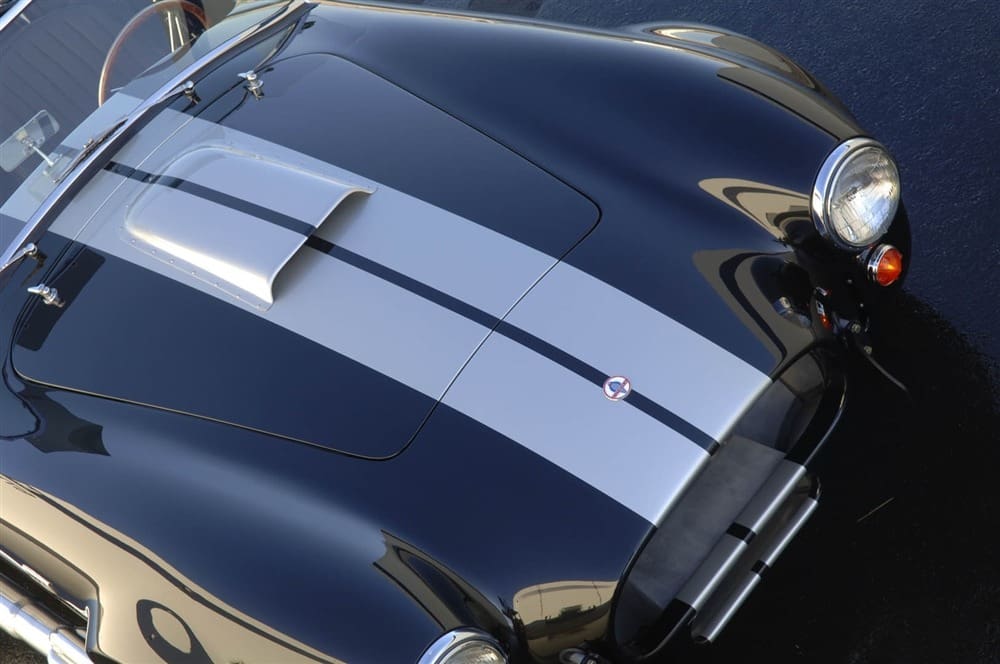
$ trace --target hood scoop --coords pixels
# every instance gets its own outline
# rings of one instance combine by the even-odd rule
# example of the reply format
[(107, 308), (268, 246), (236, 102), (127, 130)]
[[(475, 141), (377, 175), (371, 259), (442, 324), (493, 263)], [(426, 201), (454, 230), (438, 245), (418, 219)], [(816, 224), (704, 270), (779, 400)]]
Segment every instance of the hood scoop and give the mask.
[(273, 285), (279, 273), (321, 224), (352, 194), (373, 194), (377, 186), (360, 178), (349, 182), (224, 146), (207, 146), (188, 151), (167, 165), (162, 174), (151, 174), (120, 165), (112, 167), (117, 173), (149, 183), (126, 212), (123, 228), (126, 242), (174, 268), (261, 310), (268, 310), (274, 301)]

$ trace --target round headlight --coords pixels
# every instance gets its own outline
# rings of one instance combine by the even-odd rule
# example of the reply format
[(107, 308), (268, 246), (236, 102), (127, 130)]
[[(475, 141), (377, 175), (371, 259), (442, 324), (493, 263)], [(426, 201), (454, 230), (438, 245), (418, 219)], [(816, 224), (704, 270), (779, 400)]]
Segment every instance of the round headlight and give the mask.
[(427, 649), (417, 664), (507, 664), (508, 660), (501, 650), (499, 644), (490, 635), (478, 630), (466, 628), (452, 630), (438, 639)]
[(819, 232), (835, 244), (846, 249), (860, 249), (872, 244), (884, 235), (896, 214), (900, 197), (899, 173), (894, 161), (884, 147), (876, 141), (865, 138), (855, 138), (840, 144), (828, 157), (820, 170), (812, 193), (812, 213)]
[(442, 660), (442, 664), (506, 664), (507, 660), (497, 649), (490, 645), (483, 643), (470, 643), (462, 646), (451, 652)]

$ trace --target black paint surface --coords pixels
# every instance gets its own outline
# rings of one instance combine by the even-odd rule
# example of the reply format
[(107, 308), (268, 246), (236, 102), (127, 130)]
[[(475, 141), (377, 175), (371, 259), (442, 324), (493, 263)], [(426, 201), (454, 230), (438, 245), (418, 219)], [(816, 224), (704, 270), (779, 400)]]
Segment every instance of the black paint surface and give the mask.
[[(910, 386), (912, 401), (901, 397), (883, 383), (855, 381), (850, 417), (818, 461), (825, 488), (820, 511), (719, 641), (709, 648), (678, 649), (676, 662), (1000, 662), (1000, 579), (995, 532), (1000, 501), (995, 474), (1000, 465), (1000, 309), (993, 303), (1000, 290), (1000, 233), (995, 216), (1000, 206), (1000, 79), (995, 70), (1000, 48), (1000, 4), (981, 2), (866, 3), (855, 0), (818, 5), (787, 0), (677, 0), (432, 0), (434, 6), (509, 12), (561, 21), (607, 26), (667, 19), (713, 23), (751, 35), (790, 54), (841, 97), (866, 127), (892, 150), (900, 164), (914, 236), (914, 254), (905, 296), (887, 316), (876, 354)], [(0, 641), (0, 658), (8, 662), (8, 652)]]
[[(1000, 49), (1000, 4), (986, 2), (867, 3), (854, 0), (818, 4), (781, 0), (604, 0), (472, 1), (474, 8), (598, 26), (668, 20), (711, 23), (747, 34), (789, 54), (836, 93), (869, 131), (889, 147), (899, 163), (914, 237), (912, 263), (904, 297), (887, 313), (876, 355), (911, 388), (910, 400), (873, 378), (853, 383), (852, 407), (841, 430), (817, 461), (825, 489), (819, 511), (715, 646), (677, 648), (671, 662), (936, 662), (977, 663), (1000, 662), (1000, 570), (996, 527), (1000, 512), (1000, 489), (994, 477), (1000, 465), (1000, 330), (1000, 228), (995, 217), (1000, 205), (1000, 79), (995, 68)], [(469, 0), (428, 0), (427, 5), (466, 9)]]

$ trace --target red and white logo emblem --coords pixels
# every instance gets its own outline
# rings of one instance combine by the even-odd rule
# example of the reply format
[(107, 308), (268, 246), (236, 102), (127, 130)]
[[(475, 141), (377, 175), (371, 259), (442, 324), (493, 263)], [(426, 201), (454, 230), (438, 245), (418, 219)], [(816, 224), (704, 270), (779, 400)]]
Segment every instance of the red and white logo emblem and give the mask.
[(604, 394), (609, 400), (616, 401), (620, 401), (626, 398), (631, 393), (631, 384), (628, 378), (620, 376), (611, 376), (604, 382), (603, 389)]

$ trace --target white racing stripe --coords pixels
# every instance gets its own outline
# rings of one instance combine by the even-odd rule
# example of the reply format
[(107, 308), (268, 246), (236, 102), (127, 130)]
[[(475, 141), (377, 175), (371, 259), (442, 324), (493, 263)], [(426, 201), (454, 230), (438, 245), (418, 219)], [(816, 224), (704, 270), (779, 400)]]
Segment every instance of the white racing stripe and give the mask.
[[(162, 260), (199, 276), (216, 286), (263, 309), (273, 305), (273, 283), (283, 268), (300, 250), (305, 242), (345, 199), (354, 194), (371, 194), (376, 190), (374, 185), (338, 181), (235, 150), (207, 147), (190, 150), (171, 162), (163, 175), (135, 171), (116, 163), (112, 167), (116, 173), (164, 186), (146, 186), (126, 215), (125, 229), (131, 239)], [(247, 202), (247, 189), (260, 190), (265, 183), (276, 190), (295, 191), (297, 196), (286, 196), (283, 200), (293, 201), (293, 215), (279, 213)], [(215, 186), (201, 185), (201, 179)]]
[[(651, 417), (625, 403), (606, 400), (598, 387), (559, 365), (500, 335), (491, 336), (445, 396), (444, 403), (496, 430), (591, 485), (650, 522), (658, 524), (709, 457), (708, 453)], [(515, 490), (518, 482), (532, 482), (530, 468), (519, 478), (501, 478)]]
[[(770, 382), (767, 376), (735, 355), (620, 290), (565, 263), (560, 263), (532, 290), (533, 282), (556, 264), (555, 259), (504, 235), (380, 184), (376, 194), (365, 200), (347, 202), (333, 219), (319, 228), (318, 236), (500, 318), (504, 316), (515, 302), (531, 289), (506, 320), (607, 374), (629, 376), (635, 389), (718, 440), (729, 431), (736, 419)], [(162, 172), (179, 154), (204, 145), (223, 145), (362, 186), (373, 185), (356, 174), (247, 134), (169, 110), (157, 118), (156, 137), (145, 137), (143, 146), (128, 146), (115, 159), (153, 173)], [(252, 182), (229, 181), (200, 174), (194, 181), (293, 217), (303, 205), (286, 192)], [(169, 133), (175, 133), (164, 149), (144, 160), (136, 158)]]
[[(720, 438), (769, 381), (768, 377), (737, 357), (665, 315), (590, 275), (464, 218), (379, 184), (374, 195), (346, 201), (316, 235), (497, 317), (502, 317), (526, 293), (507, 321), (604, 373), (628, 376), (638, 392), (715, 438)], [(470, 355), (488, 335), (488, 328), (378, 277), (314, 251), (302, 250), (278, 278), (272, 309), (263, 313), (129, 245), (123, 228), (126, 211), (148, 185), (111, 173), (101, 173), (80, 193), (54, 225), (52, 230), (222, 299), (366, 365), (433, 398), (440, 398)], [(445, 396), (445, 403), (524, 445), (654, 523), (659, 520), (708, 457), (702, 448), (628, 403), (607, 402), (599, 387), (547, 358), (500, 335), (492, 335)], [(141, 136), (114, 157), (117, 162), (158, 175), (185, 152), (210, 145), (257, 155), (345, 182), (364, 182), (356, 175), (267, 141), (167, 110)], [(289, 216), (302, 205), (264, 183), (206, 177), (203, 170), (191, 174), (193, 183), (212, 187)]]
[[(500, 318), (525, 292), (531, 291), (508, 316), (507, 321), (567, 352), (608, 375), (628, 375), (635, 389), (716, 439), (721, 439), (770, 381), (766, 375), (738, 357), (667, 316), (597, 278), (499, 233), (383, 185), (368, 199), (349, 201), (316, 235)], [(180, 152), (205, 144), (226, 145), (341, 180), (372, 186), (355, 174), (247, 134), (196, 119), (187, 123), (167, 145), (170, 161)], [(247, 182), (225, 182), (218, 179), (194, 182), (219, 188), (223, 191), (293, 217), (300, 204), (285, 192)], [(166, 167), (167, 158), (153, 156), (142, 167), (153, 172)], [(532, 288), (534, 281), (555, 265), (547, 277)]]
[[(278, 296), (270, 310), (264, 311), (237, 300), (206, 282), (186, 274), (127, 242), (117, 223), (90, 224), (79, 240), (87, 245), (162, 275), (230, 303), (371, 368), (432, 398), (439, 399), (460, 369), (488, 333), (489, 329), (364, 271), (315, 251), (304, 251), (287, 267), (277, 285)], [(117, 191), (108, 207), (123, 215), (116, 199), (133, 196), (143, 185), (130, 183)], [(275, 233), (293, 234), (285, 229), (274, 228)]]
[[(499, 334), (486, 338), (490, 330), (443, 307), (359, 269), (315, 251), (304, 251), (282, 274), (274, 305), (266, 312), (238, 302), (202, 281), (189, 277), (123, 241), (120, 229), (113, 223), (90, 225), (80, 239), (89, 245), (224, 300), (331, 349), (438, 400), (443, 394), (445, 404), (497, 431), (558, 466), (654, 524), (663, 517), (709, 455), (704, 450), (655, 419), (624, 402), (607, 401), (599, 387), (544, 356)], [(132, 182), (118, 190), (108, 206), (115, 210), (119, 197), (133, 197), (143, 185)], [(485, 338), (473, 361), (453, 380), (467, 358)]]
[[(172, 117), (177, 132), (153, 155), (126, 149), (114, 157), (117, 162), (157, 175), (166, 172), (180, 155), (208, 145), (249, 154), (265, 155), (271, 161), (365, 188), (378, 188), (375, 194), (361, 201), (347, 201), (333, 217), (319, 227), (318, 236), (501, 318), (544, 272), (556, 263), (556, 259), (480, 225), (397, 190), (367, 180), (335, 166), (262, 139), (206, 121), (169, 110), (163, 113)], [(191, 181), (291, 217), (299, 217), (304, 203), (295, 199), (302, 193), (255, 180), (242, 180), (206, 169), (190, 174)], [(163, 119), (164, 127), (172, 121)]]
[(508, 322), (521, 328), (610, 375), (623, 375), (629, 378), (634, 389), (683, 418), (717, 440), (721, 440), (748, 406), (770, 383), (768, 376), (724, 349), (643, 303), (568, 264), (560, 263), (523, 299), (507, 318)]

